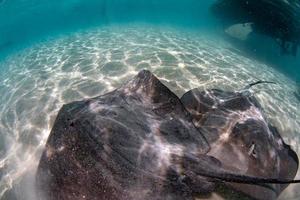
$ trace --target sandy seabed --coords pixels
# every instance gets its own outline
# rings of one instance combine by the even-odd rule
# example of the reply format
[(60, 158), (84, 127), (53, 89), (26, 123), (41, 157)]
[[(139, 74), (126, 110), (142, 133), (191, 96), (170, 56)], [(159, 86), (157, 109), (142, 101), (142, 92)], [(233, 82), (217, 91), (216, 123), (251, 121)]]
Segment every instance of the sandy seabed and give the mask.
[[(285, 76), (267, 65), (246, 57), (235, 48), (221, 39), (207, 34), (157, 26), (137, 25), (130, 25), (126, 26), (112, 26), (96, 28), (62, 36), (39, 43), (9, 57), (0, 64), (0, 69), (5, 67), (5, 73), (0, 74), (0, 200), (11, 190), (17, 199), (26, 199), (31, 198), (33, 177), (40, 155), (60, 107), (64, 104), (72, 101), (101, 95), (118, 87), (135, 75), (142, 69), (150, 69), (166, 85), (180, 97), (185, 92), (196, 87), (204, 89), (215, 88), (230, 90), (238, 90), (250, 83), (259, 80), (273, 81), (278, 84), (267, 84), (256, 86), (252, 90), (265, 110), (265, 114), (273, 125), (277, 127), (287, 143), (300, 155), (300, 103), (293, 94), (296, 89), (296, 84)], [(281, 199), (298, 199), (300, 195), (300, 185), (292, 185), (282, 195)]]

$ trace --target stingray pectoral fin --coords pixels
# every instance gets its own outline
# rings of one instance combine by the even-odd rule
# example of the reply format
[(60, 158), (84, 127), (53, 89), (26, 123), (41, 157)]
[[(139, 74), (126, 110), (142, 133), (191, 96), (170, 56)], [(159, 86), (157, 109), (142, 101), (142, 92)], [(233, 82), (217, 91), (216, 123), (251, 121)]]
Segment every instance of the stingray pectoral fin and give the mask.
[(211, 167), (212, 166), (217, 167), (221, 167), (222, 165), (222, 164), (219, 160), (214, 157), (207, 155), (204, 154), (198, 155), (197, 156), (192, 154), (186, 153), (185, 153), (182, 159), (182, 163), (184, 168), (186, 169), (195, 170), (195, 172), (202, 169), (203, 168)]
[[(210, 165), (214, 165), (219, 166), (220, 162), (216, 159), (213, 157), (208, 156), (204, 155), (204, 156), (196, 157), (190, 154), (186, 154), (183, 158), (182, 162), (184, 171), (183, 170), (184, 177), (183, 181), (190, 189), (193, 193), (196, 193), (201, 195), (205, 195), (210, 193), (214, 191), (215, 189), (215, 182), (209, 177), (203, 176), (199, 176), (197, 173), (199, 168), (199, 164), (202, 165), (200, 168), (205, 167), (209, 167)], [(199, 160), (203, 160), (200, 163)]]

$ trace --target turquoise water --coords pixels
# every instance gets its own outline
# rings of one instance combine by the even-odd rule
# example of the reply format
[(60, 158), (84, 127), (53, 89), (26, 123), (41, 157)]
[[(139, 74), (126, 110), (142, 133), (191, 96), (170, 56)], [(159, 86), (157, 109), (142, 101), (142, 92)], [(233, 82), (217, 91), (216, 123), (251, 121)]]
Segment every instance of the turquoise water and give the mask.
[(211, 25), (205, 16), (209, 15), (208, 8), (212, 1), (201, 2), (196, 0), (177, 1), (167, 0), (162, 1), (156, 0), (149, 1), (145, 0), (89, 0), (85, 1), (79, 0), (50, 1), (46, 0), (9, 0), (3, 2), (0, 6), (0, 48), (1, 52), (10, 49), (24, 45), (26, 43), (30, 43), (54, 34), (59, 34), (63, 32), (71, 32), (79, 29), (106, 24), (134, 22), (145, 22), (165, 24), (170, 24), (182, 26), (198, 27)]
[[(219, 21), (212, 16), (209, 6), (215, 1), (186, 0), (182, 1), (158, 0), (64, 0), (57, 1), (36, 0), (0, 0), (0, 128), (0, 199), (21, 200), (34, 199), (33, 188), (35, 170), (40, 156), (58, 111), (64, 103), (100, 95), (119, 87), (142, 69), (149, 69), (179, 96), (196, 86), (203, 89), (216, 88), (235, 90), (257, 80), (275, 81), (279, 84), (260, 86), (255, 89), (255, 95), (261, 103), (271, 123), (277, 127), (287, 143), (300, 155), (300, 102), (294, 94), (298, 88), (300, 57), (279, 56), (276, 44), (265, 36), (261, 36), (247, 48), (258, 48), (258, 54), (250, 53), (224, 37), (223, 28)], [(282, 194), (281, 199), (298, 199), (300, 186), (292, 185)]]

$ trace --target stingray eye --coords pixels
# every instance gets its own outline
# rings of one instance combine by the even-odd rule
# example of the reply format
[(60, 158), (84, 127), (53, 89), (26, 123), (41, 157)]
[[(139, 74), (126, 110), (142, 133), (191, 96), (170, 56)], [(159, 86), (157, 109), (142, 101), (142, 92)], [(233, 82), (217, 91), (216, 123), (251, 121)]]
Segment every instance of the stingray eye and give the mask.
[(251, 155), (255, 158), (257, 158), (257, 156), (255, 148), (256, 146), (254, 142), (253, 141), (248, 152), (248, 155), (251, 156)]

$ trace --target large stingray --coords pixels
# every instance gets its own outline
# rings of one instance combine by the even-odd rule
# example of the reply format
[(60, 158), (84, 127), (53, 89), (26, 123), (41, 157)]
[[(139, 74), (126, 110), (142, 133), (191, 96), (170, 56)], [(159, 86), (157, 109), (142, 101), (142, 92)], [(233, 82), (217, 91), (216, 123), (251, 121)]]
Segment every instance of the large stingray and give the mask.
[[(256, 100), (241, 93), (224, 92), (217, 90), (202, 92), (195, 90), (189, 92), (183, 96), (182, 101), (148, 71), (142, 71), (135, 77), (122, 87), (110, 93), (97, 97), (64, 105), (58, 115), (47, 142), (46, 147), (39, 164), (36, 178), (38, 199), (47, 200), (77, 200), (81, 199), (98, 200), (121, 200), (125, 199), (142, 200), (168, 200), (191, 199), (216, 192), (222, 193), (225, 189), (237, 189), (241, 195), (259, 199), (273, 199), (277, 197), (286, 185), (274, 185), (270, 183), (285, 184), (299, 181), (293, 181), (298, 165), (298, 157), (282, 140), (275, 128), (268, 125)], [(251, 194), (252, 190), (258, 194)]]

